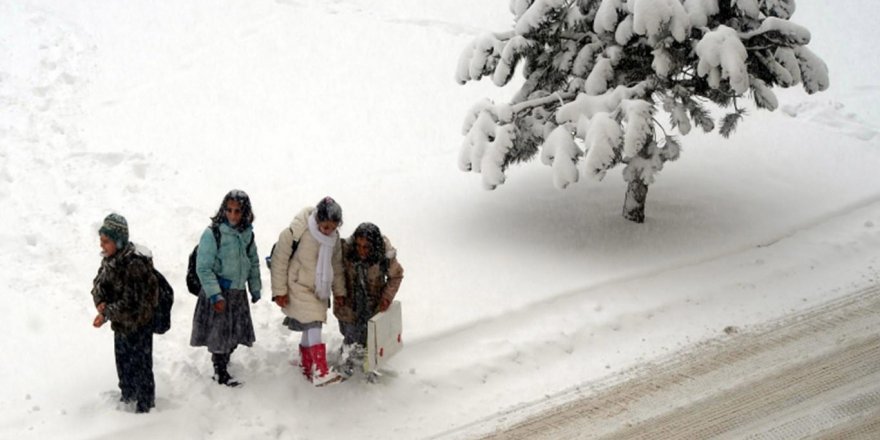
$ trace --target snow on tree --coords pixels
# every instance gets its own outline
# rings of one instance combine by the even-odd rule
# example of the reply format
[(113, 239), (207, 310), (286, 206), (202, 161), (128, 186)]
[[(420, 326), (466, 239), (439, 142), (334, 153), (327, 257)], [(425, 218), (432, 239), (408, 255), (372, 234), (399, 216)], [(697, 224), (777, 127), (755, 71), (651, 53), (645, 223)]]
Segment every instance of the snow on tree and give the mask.
[[(728, 138), (745, 114), (740, 100), (750, 95), (758, 109), (775, 110), (779, 105), (772, 88), (800, 85), (810, 94), (827, 89), (829, 82), (826, 64), (805, 46), (811, 41), (808, 29), (789, 21), (795, 10), (795, 0), (510, 0), (509, 7), (515, 19), (512, 31), (483, 34), (466, 47), (459, 60), (455, 79), (461, 84), (487, 76), (499, 87), (509, 84), (519, 68), (524, 79), (509, 103), (497, 104), (485, 99), (473, 107), (465, 120), (459, 168), (482, 174), (484, 186), (491, 190), (504, 183), (508, 166), (530, 160), (540, 153), (541, 162), (553, 168), (553, 184), (561, 189), (579, 180), (580, 173), (600, 181), (609, 169), (624, 164), (623, 177), (628, 184), (623, 215), (630, 220), (643, 223), (647, 190), (664, 163), (680, 157), (681, 145), (675, 134), (687, 135), (695, 126), (708, 133), (717, 127), (721, 135)], [(731, 110), (715, 124), (707, 107), (711, 104)], [(673, 131), (668, 133), (657, 120), (659, 110), (667, 114)]]

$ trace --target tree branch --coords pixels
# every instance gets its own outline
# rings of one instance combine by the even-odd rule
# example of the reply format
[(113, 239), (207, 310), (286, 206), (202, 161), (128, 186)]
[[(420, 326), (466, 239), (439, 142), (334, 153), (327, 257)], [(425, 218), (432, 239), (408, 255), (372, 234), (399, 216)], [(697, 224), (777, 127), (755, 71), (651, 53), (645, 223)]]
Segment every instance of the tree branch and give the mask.
[(668, 137), (668, 135), (667, 133), (661, 124), (656, 118), (652, 118), (653, 122), (660, 128), (663, 133), (664, 137)]
[(509, 40), (515, 36), (516, 35), (514, 31), (510, 30), (511, 31), (501, 32), (492, 32), (491, 35), (500, 41), (504, 41)]
[(558, 101), (564, 104), (567, 101), (571, 101), (577, 94), (573, 92), (567, 92), (563, 93), (556, 92), (544, 97), (521, 102), (510, 107), (514, 113), (519, 113), (525, 110), (535, 107), (550, 104)]

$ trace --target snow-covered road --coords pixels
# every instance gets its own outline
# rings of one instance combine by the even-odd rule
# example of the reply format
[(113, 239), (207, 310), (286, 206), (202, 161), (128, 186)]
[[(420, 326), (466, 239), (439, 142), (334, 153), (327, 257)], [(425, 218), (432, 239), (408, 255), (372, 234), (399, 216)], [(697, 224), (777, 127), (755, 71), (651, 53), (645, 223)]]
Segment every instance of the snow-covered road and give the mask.
[(661, 361), (643, 365), (624, 375), (633, 377), (620, 382), (593, 383), (540, 403), (542, 410), (510, 428), (503, 425), (536, 408), (525, 407), (450, 433), (448, 437), (467, 437), (494, 424), (501, 427), (487, 438), (510, 439), (698, 439), (727, 439), (880, 438), (880, 285), (875, 285), (803, 312), (791, 315), (746, 332), (730, 329), (730, 335), (706, 342)]

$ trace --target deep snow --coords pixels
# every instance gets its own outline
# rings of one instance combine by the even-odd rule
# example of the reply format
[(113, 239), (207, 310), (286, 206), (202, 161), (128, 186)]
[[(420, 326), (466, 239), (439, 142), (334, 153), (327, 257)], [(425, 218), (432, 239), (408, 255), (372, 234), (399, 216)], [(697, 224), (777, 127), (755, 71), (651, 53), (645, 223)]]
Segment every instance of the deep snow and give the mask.
[[(583, 179), (562, 192), (553, 187), (550, 169), (536, 161), (508, 170), (508, 183), (492, 192), (482, 190), (478, 177), (456, 170), (461, 122), (469, 106), (486, 95), (502, 100), (514, 91), (483, 82), (460, 87), (452, 80), (460, 50), (479, 32), (507, 29), (511, 20), (506, 1), (422, 0), (131, 2), (0, 1), (0, 208), (4, 302), (0, 319), (0, 438), (387, 438), (431, 437), (506, 409), (611, 375), (720, 333), (727, 326), (743, 327), (816, 304), (877, 280), (880, 255), (880, 145), (878, 115), (880, 49), (868, 39), (878, 5), (866, 0), (801, 2), (792, 20), (812, 30), (811, 49), (825, 59), (831, 72), (831, 89), (810, 97), (799, 88), (781, 92), (778, 112), (751, 112), (731, 139), (696, 133), (685, 136), (682, 159), (665, 167), (649, 190), (646, 224), (636, 225), (621, 219), (624, 184), (616, 169), (600, 184)], [(194, 300), (182, 282), (188, 253), (227, 189), (248, 190), (254, 204), (258, 249), (264, 255), (297, 210), (331, 194), (344, 206), (346, 237), (360, 221), (375, 221), (396, 245), (407, 274), (399, 296), (404, 308), (405, 349), (391, 363), (380, 385), (356, 381), (317, 390), (303, 382), (292, 365), (297, 337), (280, 326), (280, 311), (266, 300), (254, 305), (257, 345), (236, 352), (230, 369), (248, 385), (232, 391), (211, 384), (208, 353), (187, 346)], [(118, 409), (111, 331), (92, 329), (91, 281), (99, 265), (97, 227), (111, 210), (127, 216), (134, 241), (147, 245), (178, 292), (171, 332), (154, 341), (158, 408), (145, 417)], [(332, 321), (323, 333), (333, 348), (340, 343)]]

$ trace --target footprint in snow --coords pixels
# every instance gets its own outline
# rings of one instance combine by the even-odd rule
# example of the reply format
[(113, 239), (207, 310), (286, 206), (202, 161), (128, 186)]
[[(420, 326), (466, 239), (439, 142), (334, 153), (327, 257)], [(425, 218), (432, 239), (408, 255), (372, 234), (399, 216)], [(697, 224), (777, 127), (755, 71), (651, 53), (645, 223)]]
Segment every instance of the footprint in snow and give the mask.
[(856, 113), (847, 113), (843, 104), (838, 102), (802, 102), (795, 105), (786, 105), (781, 107), (782, 112), (792, 117), (801, 118), (832, 128), (844, 134), (861, 140), (868, 141), (874, 139), (879, 132), (867, 123), (861, 120)]

